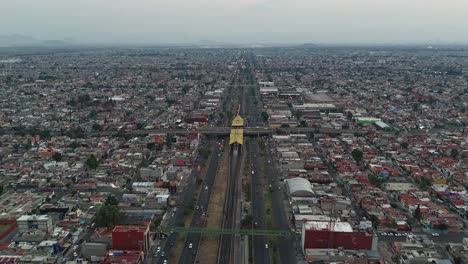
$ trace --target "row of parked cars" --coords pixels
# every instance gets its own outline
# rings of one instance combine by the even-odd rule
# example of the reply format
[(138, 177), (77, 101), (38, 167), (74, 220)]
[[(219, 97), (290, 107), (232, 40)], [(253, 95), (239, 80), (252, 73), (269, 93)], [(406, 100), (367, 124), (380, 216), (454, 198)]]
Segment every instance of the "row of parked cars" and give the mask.
[(383, 236), (406, 236), (413, 235), (413, 233), (406, 233), (390, 232), (381, 232), (380, 235)]

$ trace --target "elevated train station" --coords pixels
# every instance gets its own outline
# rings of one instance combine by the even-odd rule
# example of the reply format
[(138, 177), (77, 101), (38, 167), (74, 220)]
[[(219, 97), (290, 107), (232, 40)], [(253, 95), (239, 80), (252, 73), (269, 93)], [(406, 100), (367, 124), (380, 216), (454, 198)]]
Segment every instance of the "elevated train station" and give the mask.
[(237, 115), (233, 120), (230, 132), (230, 136), (229, 145), (230, 143), (232, 149), (236, 148), (240, 149), (242, 144), (243, 144), (244, 129), (244, 119), (239, 115)]

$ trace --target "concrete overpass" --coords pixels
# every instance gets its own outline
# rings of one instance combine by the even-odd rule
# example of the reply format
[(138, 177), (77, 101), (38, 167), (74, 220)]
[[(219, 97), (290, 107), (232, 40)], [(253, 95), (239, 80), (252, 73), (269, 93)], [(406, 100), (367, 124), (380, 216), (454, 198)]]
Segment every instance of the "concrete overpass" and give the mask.
[[(342, 129), (320, 128), (306, 128), (302, 127), (288, 128), (281, 128), (259, 127), (248, 127), (244, 129), (244, 135), (256, 136), (269, 135), (276, 133), (283, 133), (287, 134), (292, 133), (356, 133), (367, 134), (370, 130)], [(141, 130), (136, 130), (129, 132), (125, 132), (125, 135), (132, 135), (139, 136), (143, 135), (162, 134), (166, 134), (183, 135), (199, 133), (204, 135), (225, 136), (229, 136), (231, 128), (229, 127), (206, 127), (199, 129), (195, 130), (179, 129), (163, 129)], [(114, 130), (115, 131), (107, 131), (95, 132), (87, 133), (88, 136), (114, 136), (119, 132)]]

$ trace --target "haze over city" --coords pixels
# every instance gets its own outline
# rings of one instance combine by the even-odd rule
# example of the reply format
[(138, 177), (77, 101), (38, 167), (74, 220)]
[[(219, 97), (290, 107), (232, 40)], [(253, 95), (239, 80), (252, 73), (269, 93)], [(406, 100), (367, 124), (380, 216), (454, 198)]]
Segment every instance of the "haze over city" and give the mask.
[(16, 1), (1, 1), (0, 6), (0, 35), (20, 34), (42, 40), (58, 39), (70, 39), (84, 43), (133, 43), (137, 44), (184, 43), (206, 40), (233, 43), (309, 43), (350, 44), (354, 43), (369, 44), (419, 44), (430, 43), (459, 44), (468, 42), (468, 2), (459, 0), (386, 0), (382, 1), (364, 0), (343, 1), (337, 0), (195, 0), (134, 0), (130, 1), (118, 0), (84, 0), (76, 1), (52, 0), (34, 1), (18, 0)]

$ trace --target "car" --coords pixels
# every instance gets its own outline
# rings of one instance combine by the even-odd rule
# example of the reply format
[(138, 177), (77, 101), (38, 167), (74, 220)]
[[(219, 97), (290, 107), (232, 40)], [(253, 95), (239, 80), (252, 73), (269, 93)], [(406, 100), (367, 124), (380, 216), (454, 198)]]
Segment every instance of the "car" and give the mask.
[(173, 234), (174, 232), (173, 228), (172, 230), (171, 228), (170, 233)]
[(196, 206), (196, 210), (199, 210), (200, 207), (198, 206)]
[(78, 257), (78, 256), (77, 252), (74, 252), (73, 255), (74, 257)]
[(268, 249), (269, 248), (268, 244), (265, 244), (265, 248)]
[(193, 244), (191, 242), (189, 245), (189, 249), (192, 249), (193, 248)]
[(251, 174), (252, 173), (253, 176), (255, 172), (252, 170)]
[(441, 234), (437, 233), (432, 233), (432, 236), (439, 236)]
[(206, 190), (208, 190), (208, 186), (206, 184), (205, 189)]
[(382, 236), (387, 236), (387, 233), (383, 232), (379, 234)]
[(166, 259), (165, 261), (164, 259), (163, 264), (167, 264), (168, 263)]
[(161, 250), (161, 247), (157, 247), (156, 251), (158, 254)]
[(395, 236), (404, 236), (400, 233), (395, 233)]
[(259, 226), (258, 222), (254, 222), (254, 227), (258, 227)]
[(393, 233), (388, 233), (388, 236), (393, 236)]
[(163, 250), (161, 253), (161, 257), (164, 257), (165, 256), (165, 252)]
[(174, 217), (176, 215), (173, 213), (172, 212), (171, 217)]
[(268, 159), (268, 163), (271, 163), (270, 159), (269, 161)]

